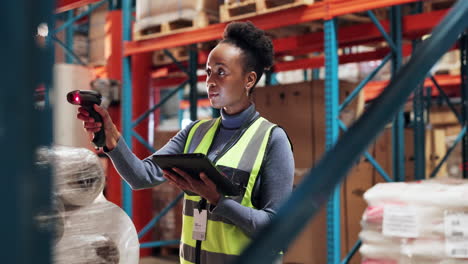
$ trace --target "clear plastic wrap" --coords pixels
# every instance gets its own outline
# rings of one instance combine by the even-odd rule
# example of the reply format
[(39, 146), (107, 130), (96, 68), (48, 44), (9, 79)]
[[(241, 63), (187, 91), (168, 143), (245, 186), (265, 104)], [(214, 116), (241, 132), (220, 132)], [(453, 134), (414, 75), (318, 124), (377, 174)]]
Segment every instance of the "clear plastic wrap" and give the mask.
[(78, 148), (63, 146), (56, 146), (51, 149), (41, 149), (39, 152), (39, 163), (47, 162), (51, 164), (54, 172), (54, 190), (56, 195), (60, 197), (65, 205), (80, 206), (91, 204), (102, 191), (105, 183), (105, 178), (103, 169), (99, 159), (96, 154), (89, 150), (84, 148)]
[(444, 208), (468, 207), (468, 186), (468, 182), (460, 179), (456, 179), (444, 178), (446, 179), (434, 180), (428, 180), (408, 183), (408, 182), (381, 183), (376, 185), (364, 194), (364, 198), (370, 206), (377, 204), (382, 204), (383, 202), (398, 203), (402, 203), (422, 205), (436, 206)]
[(139, 260), (139, 243), (137, 233), (133, 223), (121, 208), (106, 200), (102, 193), (105, 182), (104, 173), (99, 158), (91, 151), (87, 149), (61, 146), (56, 146), (50, 149), (41, 149), (38, 153), (37, 165), (41, 166), (49, 164), (53, 167), (55, 183), (54, 187), (55, 193), (52, 211), (37, 216), (38, 223), (43, 228), (55, 228), (55, 246), (53, 250), (54, 264), (136, 264)]
[(457, 179), (439, 179), (405, 183), (381, 183), (374, 186), (363, 195), (368, 204), (361, 221), (362, 229), (359, 236), (363, 243), (360, 250), (363, 259), (362, 263), (369, 264), (449, 264), (468, 263), (468, 198), (468, 181)]
[(136, 230), (132, 222), (122, 209), (100, 196), (92, 204), (72, 210), (65, 211), (65, 231), (61, 240), (55, 248), (54, 257), (56, 264), (86, 264), (91, 263), (114, 264), (134, 264), (138, 263), (139, 257), (139, 244)]

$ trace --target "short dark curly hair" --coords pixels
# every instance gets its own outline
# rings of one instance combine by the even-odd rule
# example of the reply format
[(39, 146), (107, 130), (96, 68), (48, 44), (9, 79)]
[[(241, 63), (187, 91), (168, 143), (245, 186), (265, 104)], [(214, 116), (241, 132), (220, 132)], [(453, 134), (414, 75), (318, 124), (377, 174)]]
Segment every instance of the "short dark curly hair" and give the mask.
[(251, 90), (251, 92), (261, 77), (264, 71), (269, 69), (273, 64), (274, 53), (271, 39), (266, 35), (264, 31), (256, 27), (250, 22), (231, 22), (226, 26), (222, 41), (219, 43), (227, 43), (232, 44), (241, 49), (244, 53), (244, 61), (245, 71), (255, 71), (257, 75), (257, 79)]

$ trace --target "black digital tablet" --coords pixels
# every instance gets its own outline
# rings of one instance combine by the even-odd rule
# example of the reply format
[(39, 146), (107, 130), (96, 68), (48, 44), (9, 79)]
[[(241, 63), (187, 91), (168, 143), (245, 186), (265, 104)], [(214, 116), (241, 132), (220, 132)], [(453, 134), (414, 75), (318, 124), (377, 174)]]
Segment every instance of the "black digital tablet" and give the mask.
[[(206, 173), (209, 178), (215, 183), (219, 192), (224, 195), (235, 196), (240, 194), (240, 189), (221, 173), (221, 172), (205, 155), (200, 153), (190, 153), (188, 154), (181, 154), (159, 155), (153, 155), (152, 160), (156, 165), (165, 170), (172, 171), (172, 168), (178, 168), (186, 172), (194, 178), (200, 180), (199, 174), (202, 172)], [(194, 194), (189, 192), (185, 192), (189, 194)], [(174, 174), (178, 174), (174, 172)]]

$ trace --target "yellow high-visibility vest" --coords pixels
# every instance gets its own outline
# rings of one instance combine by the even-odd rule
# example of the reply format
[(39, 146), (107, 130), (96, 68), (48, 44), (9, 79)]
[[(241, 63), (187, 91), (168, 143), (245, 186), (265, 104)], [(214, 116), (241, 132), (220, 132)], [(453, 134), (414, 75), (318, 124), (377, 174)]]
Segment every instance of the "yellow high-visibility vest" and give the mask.
[[(226, 151), (216, 158), (215, 165), (223, 171), (234, 183), (239, 185), (242, 191), (240, 196), (230, 198), (247, 207), (254, 208), (252, 201), (253, 189), (264, 159), (271, 132), (276, 125), (263, 118), (259, 117), (251, 122), (235, 143)], [(200, 264), (214, 264), (229, 263), (238, 256), (250, 241), (249, 237), (239, 228), (231, 223), (228, 219), (212, 214), (208, 211), (208, 218), (206, 230), (206, 239), (198, 243), (200, 248), (199, 255)], [(180, 253), (180, 263), (195, 263), (197, 251), (197, 241), (192, 238), (194, 219), (194, 209), (198, 208), (199, 202), (203, 199), (199, 196), (185, 194), (184, 199), (182, 233)], [(184, 153), (202, 153), (206, 155), (220, 126), (220, 118), (198, 122), (191, 129), (187, 138)]]

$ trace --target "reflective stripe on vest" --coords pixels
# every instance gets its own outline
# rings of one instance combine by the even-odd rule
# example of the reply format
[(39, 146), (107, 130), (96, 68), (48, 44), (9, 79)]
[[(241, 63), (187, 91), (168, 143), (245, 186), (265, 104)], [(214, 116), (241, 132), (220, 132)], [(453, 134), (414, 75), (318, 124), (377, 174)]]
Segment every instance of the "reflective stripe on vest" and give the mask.
[[(276, 126), (265, 119), (260, 117), (251, 124), (244, 132), (233, 146), (217, 160), (216, 165), (233, 168), (250, 173), (243, 196), (230, 198), (236, 201), (247, 207), (254, 208), (252, 201), (252, 194), (257, 177), (264, 159), (268, 141), (271, 133), (272, 128)], [(208, 219), (206, 235), (206, 240), (201, 242), (201, 251), (200, 258), (201, 264), (211, 263), (228, 263), (243, 251), (244, 248), (250, 241), (249, 237), (242, 231), (228, 220), (220, 216), (212, 214), (208, 212)], [(196, 245), (196, 241), (192, 239), (193, 221), (193, 212), (201, 198), (200, 196), (193, 196), (185, 194), (184, 198), (183, 219), (180, 258), (181, 263), (195, 263)], [(207, 121), (200, 121), (192, 128), (187, 139), (185, 149), (187, 153), (207, 153), (212, 143), (220, 124), (220, 118)]]

